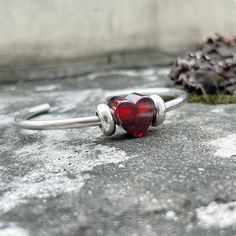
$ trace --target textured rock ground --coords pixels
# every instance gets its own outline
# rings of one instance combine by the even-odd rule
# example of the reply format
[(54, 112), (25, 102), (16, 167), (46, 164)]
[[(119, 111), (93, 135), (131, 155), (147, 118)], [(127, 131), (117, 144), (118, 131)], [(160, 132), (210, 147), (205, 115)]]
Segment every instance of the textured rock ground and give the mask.
[(26, 236), (31, 235), (132, 235), (197, 235), (236, 235), (236, 105), (211, 106), (198, 104), (187, 104), (183, 107), (168, 114), (167, 119), (163, 126), (157, 129), (151, 129), (147, 136), (141, 139), (131, 139), (120, 129), (112, 138), (103, 137), (99, 128), (90, 128), (78, 130), (45, 131), (41, 132), (22, 130), (13, 125), (13, 119), (19, 110), (25, 107), (47, 102), (53, 105), (52, 115), (44, 115), (45, 118), (67, 117), (94, 114), (95, 106), (104, 100), (104, 90), (111, 90), (121, 88), (164, 86), (170, 85), (166, 77), (168, 70), (161, 68), (152, 68), (143, 70), (119, 70), (56, 80), (2, 83), (0, 89), (0, 235)]

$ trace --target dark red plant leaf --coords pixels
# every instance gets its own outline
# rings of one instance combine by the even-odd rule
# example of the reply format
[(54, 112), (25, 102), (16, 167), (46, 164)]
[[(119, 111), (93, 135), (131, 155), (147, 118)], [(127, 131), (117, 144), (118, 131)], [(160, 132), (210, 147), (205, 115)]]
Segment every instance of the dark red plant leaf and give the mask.
[(171, 79), (173, 80), (175, 84), (183, 85), (187, 91), (205, 95), (223, 95), (227, 94), (236, 96), (236, 37), (230, 38), (226, 38), (222, 36), (217, 34), (215, 38), (209, 38), (204, 42), (200, 43), (197, 47), (196, 51), (190, 53), (182, 59), (178, 58), (176, 62), (172, 66), (170, 74)]

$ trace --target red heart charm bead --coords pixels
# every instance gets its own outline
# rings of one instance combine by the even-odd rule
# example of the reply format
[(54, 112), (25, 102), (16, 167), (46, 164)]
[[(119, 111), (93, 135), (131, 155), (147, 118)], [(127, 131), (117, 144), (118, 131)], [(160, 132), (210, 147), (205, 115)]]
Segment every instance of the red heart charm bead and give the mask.
[(157, 111), (153, 101), (150, 97), (135, 93), (131, 93), (126, 98), (118, 97), (114, 97), (108, 100), (108, 104), (110, 108), (114, 111), (114, 117), (117, 124), (121, 126), (131, 135), (136, 138), (140, 138), (144, 136), (155, 118)]

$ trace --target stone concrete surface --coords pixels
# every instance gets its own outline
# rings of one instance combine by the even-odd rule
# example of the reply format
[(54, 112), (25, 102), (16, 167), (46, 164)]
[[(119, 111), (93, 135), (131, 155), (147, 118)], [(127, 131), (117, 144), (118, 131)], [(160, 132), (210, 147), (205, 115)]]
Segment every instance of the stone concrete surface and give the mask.
[(166, 52), (177, 53), (190, 47), (206, 37), (218, 33), (229, 35), (235, 34), (236, 23), (235, 18), (236, 4), (234, 0), (180, 0), (176, 1), (170, 0), (118, 0), (114, 1), (106, 0), (101, 0), (97, 1), (91, 0), (84, 1), (72, 0), (68, 1), (64, 0), (43, 0), (39, 1), (25, 0), (18, 1), (12, 0), (0, 0), (0, 55), (0, 66), (12, 64), (30, 64), (45, 60), (65, 59), (76, 58), (93, 54), (110, 53), (116, 51), (127, 51), (143, 49), (154, 49)]
[(208, 236), (236, 235), (236, 105), (209, 106), (200, 104), (188, 104), (177, 110), (169, 113), (163, 126), (151, 129), (143, 139), (131, 139), (121, 129), (112, 137), (104, 137), (98, 127), (93, 128), (55, 131), (30, 131), (22, 130), (13, 125), (13, 119), (17, 112), (25, 107), (47, 102), (53, 105), (52, 114), (43, 116), (47, 118), (70, 117), (94, 114), (96, 104), (104, 101), (104, 91), (120, 88), (153, 87), (168, 86), (172, 84), (167, 78), (168, 68), (154, 68), (138, 69), (113, 70), (57, 80), (33, 81), (1, 83), (0, 91), (0, 235), (26, 236), (31, 235), (49, 236), (56, 235), (151, 235), (177, 235)]

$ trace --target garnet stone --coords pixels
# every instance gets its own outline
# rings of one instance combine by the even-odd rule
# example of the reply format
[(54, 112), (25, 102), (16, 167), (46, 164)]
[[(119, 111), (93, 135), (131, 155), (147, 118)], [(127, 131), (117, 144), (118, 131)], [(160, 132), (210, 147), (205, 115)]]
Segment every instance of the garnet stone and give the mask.
[(121, 126), (131, 135), (136, 138), (140, 138), (145, 135), (149, 127), (152, 123), (157, 113), (153, 100), (147, 96), (142, 95), (137, 93), (131, 93), (126, 98), (118, 97), (114, 97), (108, 100), (108, 104), (110, 108), (114, 110), (114, 117), (117, 124)]

